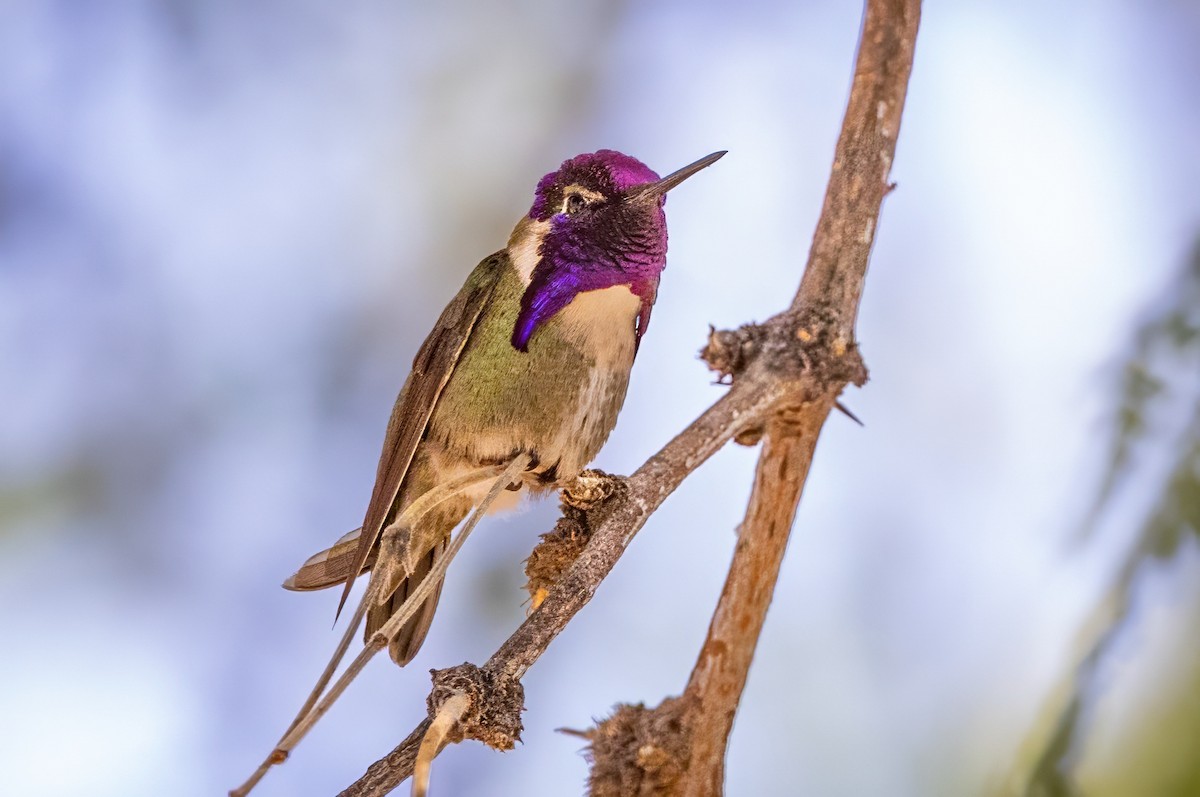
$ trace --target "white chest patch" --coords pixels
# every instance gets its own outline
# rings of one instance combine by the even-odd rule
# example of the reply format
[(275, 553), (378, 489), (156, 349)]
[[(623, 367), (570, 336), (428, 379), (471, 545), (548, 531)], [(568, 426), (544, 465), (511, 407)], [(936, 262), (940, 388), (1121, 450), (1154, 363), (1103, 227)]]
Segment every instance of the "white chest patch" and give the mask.
[(510, 237), (507, 248), (510, 256), (510, 261), (525, 286), (529, 286), (533, 271), (539, 259), (539, 251), (542, 242), (551, 225), (548, 221), (535, 221), (526, 217), (518, 223)]
[(620, 365), (626, 367), (632, 362), (635, 342), (635, 323), (642, 301), (625, 285), (580, 293), (560, 312), (559, 317), (564, 334), (583, 343), (585, 349), (595, 353), (597, 365), (610, 366)]

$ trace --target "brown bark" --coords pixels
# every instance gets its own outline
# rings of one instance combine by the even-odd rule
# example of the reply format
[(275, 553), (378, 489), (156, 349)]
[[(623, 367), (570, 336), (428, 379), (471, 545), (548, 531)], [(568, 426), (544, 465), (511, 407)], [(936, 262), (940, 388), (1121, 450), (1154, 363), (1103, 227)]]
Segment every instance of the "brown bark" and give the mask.
[(721, 794), (724, 777), (724, 761), (728, 738), (776, 582), (802, 490), (809, 470), (817, 437), (828, 409), (827, 405), (802, 414), (798, 427), (785, 433), (768, 429), (747, 514), (740, 532), (736, 552), (706, 640), (684, 694), (690, 708), (684, 719), (691, 736), (686, 782), (676, 793), (699, 796)]
[[(481, 677), (506, 694), (590, 598), (652, 513), (686, 477), (733, 437), (745, 443), (765, 436), (752, 495), (728, 577), (705, 642), (683, 697), (666, 701), (657, 709), (627, 706), (588, 735), (593, 741), (593, 794), (714, 795), (723, 791), (725, 749), (821, 428), (840, 391), (849, 383), (862, 384), (867, 376), (855, 344), (854, 326), (882, 200), (891, 187), (888, 181), (911, 67), (920, 9), (920, 0), (868, 0), (853, 84), (823, 208), (800, 289), (789, 309), (764, 324), (712, 335), (705, 357), (713, 368), (734, 379), (730, 391), (644, 465), (611, 498), (586, 513), (588, 543), (538, 607), (481, 669)], [(390, 754), (374, 764), (342, 797), (383, 796), (409, 776), (428, 719)], [(519, 727), (519, 719), (492, 707), (490, 694), (474, 694), (473, 716), (494, 717), (503, 728)], [(476, 723), (463, 734), (486, 742), (493, 731)]]
[[(801, 329), (830, 344), (829, 355), (854, 344), (854, 327), (882, 200), (890, 189), (889, 178), (912, 63), (920, 9), (919, 0), (878, 0), (868, 3), (853, 85), (823, 207), (802, 283), (790, 310), (802, 319)], [(694, 797), (721, 793), (728, 738), (769, 605), (821, 427), (837, 394), (827, 394), (768, 424), (753, 489), (730, 570), (705, 641), (684, 695), (688, 709), (683, 722), (690, 729), (691, 745), (684, 782), (672, 793)]]
[[(648, 518), (686, 477), (754, 419), (759, 417), (785, 393), (785, 386), (749, 380), (736, 386), (626, 480), (624, 488), (588, 513), (592, 532), (583, 552), (543, 601), (481, 669), (498, 682), (508, 679), (520, 679), (573, 617), (589, 600)], [(422, 734), (413, 732), (387, 756), (371, 766), (365, 776), (342, 792), (340, 797), (377, 797), (388, 793), (411, 775)]]

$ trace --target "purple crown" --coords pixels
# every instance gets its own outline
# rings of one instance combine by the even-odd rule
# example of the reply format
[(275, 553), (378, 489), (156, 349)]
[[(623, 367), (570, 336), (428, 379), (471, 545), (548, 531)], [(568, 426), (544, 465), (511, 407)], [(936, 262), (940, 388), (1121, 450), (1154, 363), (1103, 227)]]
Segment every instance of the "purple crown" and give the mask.
[(659, 180), (659, 175), (637, 159), (613, 150), (602, 149), (594, 153), (582, 154), (563, 162), (557, 171), (548, 173), (539, 181), (535, 193), (535, 199), (529, 215), (533, 219), (546, 219), (552, 215), (559, 205), (561, 188), (575, 184), (609, 195), (626, 191), (635, 186)]

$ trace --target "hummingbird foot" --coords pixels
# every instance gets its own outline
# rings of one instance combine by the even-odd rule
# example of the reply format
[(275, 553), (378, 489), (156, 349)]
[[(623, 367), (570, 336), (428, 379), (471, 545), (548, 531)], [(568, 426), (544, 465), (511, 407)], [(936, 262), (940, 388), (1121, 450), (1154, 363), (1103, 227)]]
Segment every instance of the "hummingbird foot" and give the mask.
[(560, 494), (564, 505), (583, 511), (589, 510), (610, 497), (624, 481), (623, 477), (616, 476), (597, 469), (585, 469), (574, 480), (563, 487)]

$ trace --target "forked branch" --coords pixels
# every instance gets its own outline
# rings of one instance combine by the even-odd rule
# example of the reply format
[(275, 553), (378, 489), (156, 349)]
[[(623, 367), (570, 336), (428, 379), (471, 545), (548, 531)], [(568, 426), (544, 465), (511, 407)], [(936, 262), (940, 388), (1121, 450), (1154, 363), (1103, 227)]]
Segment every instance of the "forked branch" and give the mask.
[[(749, 507), (731, 568), (705, 644), (682, 699), (671, 699), (657, 710), (635, 709), (661, 721), (627, 722), (631, 744), (594, 746), (593, 796), (628, 794), (647, 773), (644, 749), (675, 751), (671, 767), (656, 760), (656, 772), (671, 774), (655, 794), (712, 795), (722, 791), (725, 748), (821, 427), (844, 386), (865, 383), (866, 371), (858, 354), (854, 327), (883, 197), (890, 191), (889, 176), (911, 68), (920, 10), (920, 0), (868, 0), (853, 84), (821, 216), (800, 288), (790, 307), (766, 323), (712, 336), (704, 358), (732, 382), (731, 390), (631, 476), (622, 490), (587, 513), (590, 536), (582, 551), (537, 608), (479, 671), (482, 683), (493, 685), (470, 694), (464, 715), (476, 718), (456, 734), (501, 747), (519, 725), (519, 708), (497, 698), (519, 687), (519, 680), (594, 593), (649, 517), (681, 481), (732, 438), (745, 443), (765, 437)], [(389, 755), (374, 764), (341, 797), (379, 797), (409, 777), (430, 720), (426, 721)], [(636, 736), (675, 733), (670, 745)], [(435, 672), (435, 684), (453, 670)], [(655, 715), (669, 706), (670, 718)]]
[[(816, 370), (810, 368), (810, 393), (816, 399), (769, 420), (749, 503), (731, 566), (705, 641), (684, 694), (683, 726), (690, 740), (689, 756), (682, 769), (683, 781), (673, 793), (693, 797), (721, 794), (728, 739), (773, 592), (821, 429), (841, 387), (831, 380), (822, 385)], [(799, 331), (825, 341), (824, 357), (837, 363), (843, 351), (855, 348), (855, 323), (882, 201), (891, 188), (890, 174), (913, 58), (920, 11), (920, 0), (882, 0), (868, 3), (853, 85), (822, 211), (802, 283), (791, 308), (801, 321)]]

